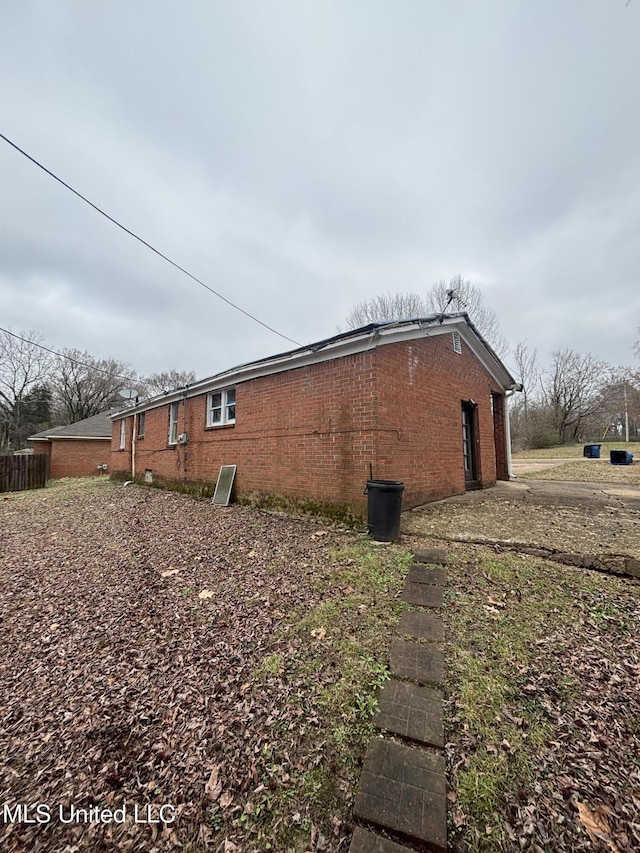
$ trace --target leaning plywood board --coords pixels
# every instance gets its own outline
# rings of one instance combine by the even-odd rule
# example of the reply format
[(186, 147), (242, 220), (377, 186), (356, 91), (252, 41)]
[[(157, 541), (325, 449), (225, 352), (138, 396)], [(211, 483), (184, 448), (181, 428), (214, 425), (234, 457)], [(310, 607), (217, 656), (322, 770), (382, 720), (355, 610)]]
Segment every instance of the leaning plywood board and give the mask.
[(221, 467), (219, 473), (213, 498), (213, 503), (218, 505), (227, 506), (229, 503), (237, 465), (227, 465)]

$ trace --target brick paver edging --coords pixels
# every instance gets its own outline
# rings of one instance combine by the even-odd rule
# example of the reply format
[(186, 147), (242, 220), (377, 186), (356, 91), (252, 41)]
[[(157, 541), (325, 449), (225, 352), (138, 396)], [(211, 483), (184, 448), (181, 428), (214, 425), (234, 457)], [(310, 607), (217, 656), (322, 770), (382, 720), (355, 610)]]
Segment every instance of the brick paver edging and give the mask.
[[(393, 640), (390, 656), (391, 679), (384, 684), (379, 699), (379, 711), (373, 721), (382, 733), (369, 744), (353, 809), (354, 818), (367, 826), (357, 826), (348, 853), (402, 853), (409, 850), (422, 850), (446, 853), (446, 797), (442, 695), (438, 688), (444, 677), (443, 652), (439, 645), (444, 638), (441, 616), (432, 611), (442, 606), (443, 587), (446, 581), (446, 552), (436, 549), (415, 551), (401, 598), (423, 609), (403, 614), (398, 626), (399, 637)], [(382, 829), (388, 836), (377, 834)]]

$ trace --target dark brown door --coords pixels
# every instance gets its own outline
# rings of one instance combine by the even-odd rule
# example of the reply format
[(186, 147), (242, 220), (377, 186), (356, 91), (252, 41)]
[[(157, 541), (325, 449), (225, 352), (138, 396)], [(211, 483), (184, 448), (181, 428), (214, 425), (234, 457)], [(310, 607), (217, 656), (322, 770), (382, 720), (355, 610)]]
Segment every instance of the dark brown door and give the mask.
[(478, 488), (476, 436), (475, 422), (476, 410), (476, 406), (469, 402), (462, 402), (462, 433), (463, 459), (465, 479), (465, 484), (467, 489)]

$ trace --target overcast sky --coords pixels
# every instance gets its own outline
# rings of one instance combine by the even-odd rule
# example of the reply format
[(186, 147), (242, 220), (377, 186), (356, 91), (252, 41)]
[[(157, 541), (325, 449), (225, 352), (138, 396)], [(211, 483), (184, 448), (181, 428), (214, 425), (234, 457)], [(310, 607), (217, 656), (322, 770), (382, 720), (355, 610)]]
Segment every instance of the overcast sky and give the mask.
[[(640, 0), (306, 0), (184, 0), (113, 0), (109, 2), (2, 0), (0, 15), (0, 132), (133, 231), (251, 314), (302, 345), (335, 334), (354, 303), (383, 292), (427, 291), (435, 281), (461, 274), (481, 287), (511, 345), (525, 338), (545, 359), (552, 350), (569, 346), (616, 364), (633, 364), (640, 306)], [(294, 346), (240, 314), (123, 233), (1, 140), (0, 325), (15, 331), (35, 330), (55, 349), (67, 347), (123, 359), (143, 374), (173, 368), (194, 369), (199, 378)]]

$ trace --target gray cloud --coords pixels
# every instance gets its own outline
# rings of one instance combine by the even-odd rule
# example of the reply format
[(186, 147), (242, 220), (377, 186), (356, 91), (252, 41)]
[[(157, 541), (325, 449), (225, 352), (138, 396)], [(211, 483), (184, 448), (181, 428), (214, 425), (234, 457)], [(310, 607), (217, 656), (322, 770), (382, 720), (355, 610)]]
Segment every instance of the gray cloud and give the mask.
[[(3, 106), (2, 132), (145, 239), (251, 313), (301, 343), (331, 335), (355, 302), (382, 291), (427, 289), (435, 280), (461, 273), (481, 283), (511, 342), (526, 338), (543, 353), (568, 344), (615, 363), (630, 362), (637, 328), (640, 207), (640, 122), (635, 89), (640, 70), (640, 7), (619, 2), (472, 3), (290, 2), (85, 4), (40, 2), (9, 5), (0, 36), (0, 90)], [(121, 357), (141, 371), (194, 367), (200, 376), (284, 349), (290, 345), (228, 307), (121, 233), (4, 144), (0, 146), (0, 178), (4, 200), (0, 233), (0, 295), (3, 325), (40, 331), (50, 344)]]

